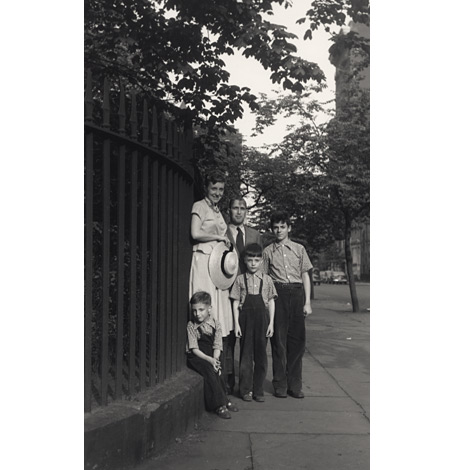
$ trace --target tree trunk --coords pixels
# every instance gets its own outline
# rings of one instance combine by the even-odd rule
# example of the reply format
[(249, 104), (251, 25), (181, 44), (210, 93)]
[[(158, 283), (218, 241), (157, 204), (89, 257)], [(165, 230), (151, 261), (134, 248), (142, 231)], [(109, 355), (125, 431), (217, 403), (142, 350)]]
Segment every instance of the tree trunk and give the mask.
[(355, 280), (353, 270), (353, 264), (351, 248), (350, 242), (352, 229), (352, 222), (350, 218), (346, 217), (345, 220), (345, 256), (347, 272), (350, 290), (352, 305), (353, 312), (358, 312), (360, 311), (358, 298), (356, 290)]

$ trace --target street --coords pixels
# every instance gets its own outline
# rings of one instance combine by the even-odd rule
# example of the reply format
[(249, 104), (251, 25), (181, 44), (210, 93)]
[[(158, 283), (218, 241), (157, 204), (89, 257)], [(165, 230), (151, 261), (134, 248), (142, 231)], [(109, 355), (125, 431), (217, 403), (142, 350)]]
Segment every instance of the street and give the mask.
[[(354, 314), (350, 307), (349, 286), (322, 285), (315, 288), (316, 297), (313, 303), (313, 314), (307, 318), (307, 350), (303, 360), (304, 400), (297, 400), (290, 397), (279, 399), (273, 396), (271, 353), (268, 345), (269, 367), (265, 387), (266, 403), (244, 402), (236, 395), (233, 400), (240, 410), (229, 420), (221, 420), (212, 413), (205, 413), (196, 429), (188, 434), (179, 438), (162, 454), (142, 464), (138, 470), (158, 469), (163, 470), (294, 470), (298, 469), (317, 470), (369, 470), (369, 310), (369, 285), (357, 286), (362, 311)], [(238, 371), (238, 345), (236, 366)]]
[[(352, 311), (349, 285), (323, 284), (314, 287), (315, 299), (334, 303), (334, 307), (340, 308), (340, 304), (345, 304), (345, 310)], [(356, 288), (361, 311), (364, 311), (370, 307), (370, 288), (369, 284), (363, 283), (357, 283)]]

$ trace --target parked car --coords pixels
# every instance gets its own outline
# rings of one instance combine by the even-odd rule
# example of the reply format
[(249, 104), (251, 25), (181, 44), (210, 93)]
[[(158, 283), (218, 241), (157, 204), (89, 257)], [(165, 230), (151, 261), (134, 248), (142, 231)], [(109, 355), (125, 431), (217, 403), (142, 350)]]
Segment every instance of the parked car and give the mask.
[(329, 277), (330, 279), (329, 272), (330, 271), (320, 271), (319, 276), (320, 274), (320, 279), (321, 283), (329, 283)]
[(347, 277), (344, 273), (342, 274), (338, 274), (333, 277), (331, 281), (334, 284), (347, 284), (348, 282)]

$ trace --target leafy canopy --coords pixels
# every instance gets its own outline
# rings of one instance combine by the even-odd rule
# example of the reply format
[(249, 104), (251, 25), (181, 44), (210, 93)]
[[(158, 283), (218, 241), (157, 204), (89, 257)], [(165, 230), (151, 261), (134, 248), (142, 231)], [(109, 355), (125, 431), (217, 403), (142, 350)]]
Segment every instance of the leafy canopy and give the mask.
[[(276, 209), (286, 209), (294, 221), (293, 235), (303, 240), (312, 251), (322, 251), (330, 246), (335, 239), (342, 239), (346, 223), (351, 226), (354, 221), (360, 221), (369, 215), (369, 92), (353, 85), (343, 107), (338, 110), (335, 116), (329, 107), (313, 98), (314, 89), (308, 87), (307, 91), (299, 95), (280, 96), (272, 101), (263, 96), (258, 113), (257, 131), (262, 132), (280, 115), (299, 115), (299, 122), (291, 126), (289, 132), (281, 142), (269, 148), (268, 155), (253, 149), (246, 153), (248, 171), (244, 175), (244, 187), (248, 189), (255, 202), (253, 210), (256, 214), (258, 226), (267, 228), (269, 214)], [(328, 121), (319, 123), (316, 116), (325, 113), (333, 117)]]
[(225, 54), (233, 54), (235, 50), (242, 51), (243, 55), (258, 60), (266, 70), (270, 71), (271, 81), (297, 93), (303, 90), (302, 84), (310, 80), (321, 82), (326, 78), (317, 64), (305, 60), (296, 55), (295, 35), (287, 31), (285, 27), (268, 21), (274, 4), (290, 6), (292, 2), (284, 0), (85, 0), (85, 61), (95, 74), (125, 78), (127, 82), (152, 96), (157, 100), (179, 105), (185, 105), (187, 117), (205, 127), (228, 126), (243, 114), (243, 102), (255, 109), (255, 98), (250, 89), (228, 84), (229, 74), (221, 57)]

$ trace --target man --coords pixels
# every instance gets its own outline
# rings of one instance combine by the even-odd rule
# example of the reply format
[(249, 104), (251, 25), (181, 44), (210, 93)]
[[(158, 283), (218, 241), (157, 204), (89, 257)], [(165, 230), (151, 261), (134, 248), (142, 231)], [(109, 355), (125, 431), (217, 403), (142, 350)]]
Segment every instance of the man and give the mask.
[[(234, 247), (239, 258), (239, 264), (238, 275), (247, 272), (242, 253), (246, 245), (253, 243), (258, 243), (262, 248), (262, 242), (260, 233), (256, 230), (244, 224), (247, 214), (247, 205), (245, 200), (241, 196), (237, 196), (229, 201), (229, 210), (230, 222), (228, 226), (227, 235)], [(236, 339), (233, 330), (224, 342), (226, 366), (226, 386), (229, 393), (233, 393), (235, 384), (234, 355), (234, 351)]]
[(244, 224), (247, 214), (247, 205), (245, 200), (240, 196), (230, 200), (229, 208), (230, 222), (228, 226), (227, 236), (234, 246), (239, 257), (239, 269), (238, 274), (242, 274), (246, 272), (246, 268), (241, 253), (244, 249), (246, 245), (253, 243), (257, 243), (262, 247), (262, 242), (260, 233), (256, 230)]

